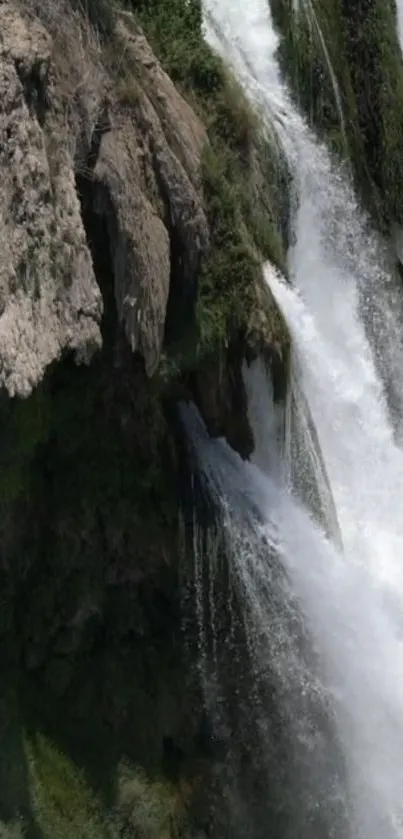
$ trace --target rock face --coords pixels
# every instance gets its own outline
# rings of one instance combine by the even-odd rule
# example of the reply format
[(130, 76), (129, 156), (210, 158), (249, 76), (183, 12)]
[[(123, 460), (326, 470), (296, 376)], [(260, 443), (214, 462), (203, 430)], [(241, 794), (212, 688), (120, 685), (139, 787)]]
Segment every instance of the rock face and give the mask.
[[(42, 24), (24, 13), (36, 4), (27, 1), (20, 12), (13, 3), (1, 2), (0, 63), (0, 241), (2, 257), (0, 272), (0, 385), (11, 395), (27, 396), (41, 379), (47, 366), (66, 350), (74, 351), (78, 361), (87, 361), (101, 344), (100, 326), (102, 301), (94, 270), (80, 206), (104, 219), (110, 261), (112, 266), (117, 314), (132, 349), (141, 352), (148, 375), (154, 371), (160, 356), (170, 293), (191, 295), (203, 251), (208, 246), (208, 228), (203, 209), (200, 176), (200, 156), (206, 140), (205, 129), (159, 65), (130, 15), (121, 16), (115, 36), (120, 42), (131, 81), (101, 66), (97, 43), (83, 44), (83, 34), (70, 8), (61, 1), (40, 9)], [(68, 51), (58, 21), (61, 15), (70, 38)]]
[(75, 187), (74, 168), (62, 133), (57, 148), (57, 156), (51, 160), (47, 147), (47, 130), (45, 112), (51, 56), (51, 40), (40, 24), (27, 24), (12, 6), (3, 3), (0, 8), (1, 18), (0, 47), (0, 243), (1, 254), (0, 279), (0, 384), (11, 394), (27, 396), (42, 377), (45, 369), (65, 348), (75, 351), (79, 360), (86, 360), (100, 343), (99, 321), (102, 309), (100, 292), (95, 280)]
[(128, 67), (139, 82), (122, 80), (109, 110), (110, 127), (101, 137), (94, 172), (94, 211), (106, 216), (110, 242), (118, 317), (123, 324), (130, 346), (141, 351), (147, 372), (151, 375), (157, 366), (164, 336), (165, 322), (169, 295), (180, 284), (179, 295), (191, 294), (199, 269), (201, 256), (208, 244), (208, 229), (203, 207), (200, 176), (200, 156), (207, 139), (203, 125), (178, 93), (171, 81), (158, 64), (144, 37), (128, 14), (118, 23), (117, 36)]

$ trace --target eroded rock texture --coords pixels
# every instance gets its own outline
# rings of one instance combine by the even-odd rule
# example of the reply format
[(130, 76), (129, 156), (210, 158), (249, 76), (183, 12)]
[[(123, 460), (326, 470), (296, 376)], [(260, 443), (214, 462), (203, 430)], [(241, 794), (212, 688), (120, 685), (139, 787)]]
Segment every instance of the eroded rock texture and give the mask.
[(176, 296), (191, 296), (202, 254), (208, 243), (208, 229), (203, 207), (200, 177), (200, 156), (207, 137), (203, 126), (163, 71), (130, 15), (121, 16), (116, 34), (131, 72), (131, 91), (125, 90), (125, 77), (118, 79), (101, 63), (96, 39), (83, 45), (82, 31), (72, 15), (68, 16), (70, 44), (66, 50), (64, 29), (54, 25), (58, 14), (63, 14), (63, 2), (55, 3), (47, 16), (46, 3), (40, 14), (44, 25), (32, 14), (35, 4), (25, 3), (21, 12), (13, 3), (0, 3), (0, 244), (2, 256), (0, 270), (0, 384), (11, 395), (28, 395), (40, 380), (47, 366), (66, 350), (75, 350), (77, 361), (87, 361), (101, 344), (100, 329), (102, 302), (83, 222), (82, 210), (104, 219), (112, 267), (117, 313), (131, 347), (143, 356), (147, 373), (152, 374), (159, 361), (173, 276)]
[[(11, 5), (1, 3), (0, 51), (0, 383), (11, 394), (28, 395), (41, 378), (45, 369), (65, 348), (75, 351), (79, 360), (87, 360), (100, 342), (99, 322), (102, 309), (100, 292), (95, 280), (75, 187), (74, 167), (62, 129), (47, 118), (47, 96), (51, 63), (51, 41), (46, 31), (37, 23), (25, 21)], [(51, 160), (47, 144), (52, 132), (59, 129), (60, 135)]]
[(117, 33), (126, 62), (138, 80), (135, 90), (126, 91), (124, 78), (114, 95), (109, 111), (110, 127), (101, 137), (94, 172), (93, 205), (95, 212), (107, 216), (118, 315), (132, 349), (140, 350), (150, 375), (158, 364), (164, 335), (165, 320), (171, 283), (182, 286), (175, 291), (181, 296), (191, 295), (199, 269), (201, 256), (208, 243), (208, 229), (203, 207), (200, 177), (200, 156), (207, 139), (203, 125), (178, 93), (171, 81), (158, 64), (144, 37), (127, 15), (128, 25), (121, 19)]

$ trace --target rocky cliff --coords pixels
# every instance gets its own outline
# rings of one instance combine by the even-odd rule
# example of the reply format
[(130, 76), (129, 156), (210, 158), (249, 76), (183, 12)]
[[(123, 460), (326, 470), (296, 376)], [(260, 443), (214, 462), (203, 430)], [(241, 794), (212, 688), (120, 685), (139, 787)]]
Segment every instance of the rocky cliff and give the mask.
[(2, 6), (2, 196), (3, 214), (1, 232), (4, 258), (2, 267), (1, 366), (3, 382), (10, 394), (27, 395), (39, 382), (50, 363), (59, 358), (64, 350), (76, 350), (80, 359), (88, 359), (100, 345), (101, 295), (90, 251), (98, 246), (86, 234), (84, 214), (94, 213), (104, 221), (108, 240), (118, 321), (122, 324), (131, 349), (140, 351), (148, 374), (155, 371), (161, 354), (171, 277), (174, 239), (180, 262), (182, 293), (190, 295), (209, 236), (203, 204), (200, 169), (201, 154), (207, 138), (204, 127), (159, 66), (146, 41), (129, 16), (122, 16), (116, 28), (114, 47), (125, 65), (117, 82), (108, 71), (94, 33), (87, 29), (85, 42), (81, 22), (65, 9), (68, 37), (62, 35), (62, 21), (50, 21), (52, 29), (59, 24), (53, 39), (38, 20), (30, 20), (9, 4)]
[(208, 776), (212, 747), (182, 635), (182, 582), (186, 568), (186, 547), (179, 537), (186, 465), (176, 418), (178, 399), (195, 399), (212, 433), (225, 435), (245, 457), (253, 447), (240, 368), (244, 359), (262, 353), (280, 386), (285, 381), (289, 340), (283, 322), (261, 281), (261, 260), (268, 257), (284, 270), (287, 226), (288, 176), (284, 163), (229, 73), (202, 40), (199, 2), (133, 3), (129, 11), (105, 2), (74, 3), (67, 0), (6, 0), (0, 3), (0, 172), (2, 266), (0, 270), (0, 409), (2, 428), (0, 444), (0, 652), (3, 677), (0, 692), (0, 835), (38, 837), (144, 836), (150, 839), (182, 835), (192, 797)]
[[(82, 221), (73, 165), (69, 151), (69, 139), (49, 105), (52, 92), (49, 77), (51, 66), (51, 41), (47, 32), (37, 23), (25, 21), (14, 7), (2, 3), (1, 10), (2, 33), (1, 38), (1, 202), (2, 212), (0, 228), (2, 258), (1, 273), (1, 354), (0, 358), (1, 382), (10, 394), (28, 395), (41, 379), (46, 368), (65, 348), (76, 351), (78, 358), (87, 359), (100, 343), (101, 295), (95, 277)], [(48, 149), (51, 138), (58, 135), (61, 141), (53, 144), (53, 152)]]

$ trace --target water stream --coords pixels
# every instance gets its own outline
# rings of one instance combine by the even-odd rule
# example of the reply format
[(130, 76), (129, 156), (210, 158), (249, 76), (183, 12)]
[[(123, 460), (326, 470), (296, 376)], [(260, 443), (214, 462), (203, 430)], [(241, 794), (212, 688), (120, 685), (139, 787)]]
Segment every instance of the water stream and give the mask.
[[(309, 416), (315, 430), (310, 461), (320, 498), (325, 499), (323, 516), (336, 522), (340, 540), (312, 513), (312, 505), (291, 479), (280, 429), (287, 419), (280, 416), (261, 367), (245, 370), (250, 416), (257, 440), (253, 463), (244, 463), (221, 441), (210, 441), (190, 408), (183, 415), (203, 473), (220, 513), (238, 597), (244, 608), (247, 641), (258, 672), (276, 686), (289, 735), (287, 747), (296, 806), (281, 835), (287, 839), (330, 837), (357, 839), (402, 839), (403, 827), (403, 525), (400, 512), (403, 495), (403, 455), (399, 442), (402, 423), (403, 363), (398, 307), (393, 307), (394, 287), (383, 244), (369, 229), (357, 205), (351, 187), (296, 112), (281, 79), (275, 57), (277, 42), (266, 0), (205, 0), (206, 34), (212, 44), (230, 61), (249, 96), (276, 129), (293, 172), (296, 198), (292, 223), (293, 243), (289, 255), (290, 284), (267, 266), (266, 279), (289, 325), (293, 339), (298, 385), (294, 393), (297, 421), (305, 436), (303, 418)], [(264, 752), (272, 749), (273, 733), (260, 729)]]

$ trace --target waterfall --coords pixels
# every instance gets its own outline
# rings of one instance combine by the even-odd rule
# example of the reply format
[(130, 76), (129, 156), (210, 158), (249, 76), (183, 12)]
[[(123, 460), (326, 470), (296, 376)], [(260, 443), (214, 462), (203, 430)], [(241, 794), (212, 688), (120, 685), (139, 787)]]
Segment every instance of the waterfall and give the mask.
[[(305, 535), (295, 523), (300, 515), (310, 536), (306, 549), (308, 556), (314, 543), (323, 557), (334, 550), (288, 491), (278, 471), (275, 481), (253, 464), (243, 462), (223, 440), (210, 440), (195, 408), (182, 405), (182, 416), (210, 496), (215, 502), (226, 555), (230, 558), (227, 603), (231, 628), (212, 628), (209, 594), (211, 547), (209, 543), (204, 561), (205, 588), (200, 592), (200, 570), (195, 581), (198, 625), (203, 648), (216, 646), (216, 657), (203, 655), (202, 682), (206, 692), (206, 708), (214, 715), (215, 736), (229, 739), (227, 760), (232, 784), (236, 783), (248, 825), (237, 826), (239, 812), (228, 834), (232, 837), (266, 837), (269, 824), (273, 839), (309, 839), (321, 836), (348, 839), (348, 794), (343, 782), (345, 769), (328, 688), (320, 677), (318, 651), (312, 643), (300, 609), (300, 595), (294, 589), (281, 546), (284, 515), (297, 540)], [(245, 745), (254, 767), (251, 773), (245, 764)], [(273, 437), (277, 464), (281, 458), (281, 448)], [(257, 782), (263, 785), (260, 798), (256, 793)], [(272, 402), (269, 417), (276, 413)], [(197, 552), (197, 563), (200, 567), (201, 556)]]
[[(255, 447), (250, 460), (257, 465), (267, 474), (272, 477), (276, 475), (288, 484), (293, 493), (300, 497), (325, 530), (336, 542), (340, 542), (340, 529), (325, 466), (307, 401), (300, 386), (300, 372), (296, 358), (292, 359), (287, 401), (286, 405), (274, 403), (271, 375), (263, 359), (257, 359), (249, 367), (244, 363), (243, 375), (248, 403), (248, 419), (254, 434)], [(274, 271), (270, 265), (269, 272)]]
[[(221, 513), (231, 558), (234, 583), (246, 613), (247, 629), (258, 665), (275, 686), (290, 740), (291, 760), (294, 767), (293, 794), (301, 808), (285, 837), (350, 836), (356, 839), (390, 839), (403, 836), (403, 808), (401, 797), (403, 778), (403, 724), (403, 670), (401, 665), (403, 626), (399, 603), (388, 599), (391, 594), (345, 547), (339, 552), (324, 536), (303, 507), (277, 478), (273, 480), (253, 464), (243, 463), (223, 441), (212, 441), (200, 433), (192, 417), (186, 416), (187, 429), (197, 449), (200, 466)], [(300, 611), (310, 636), (301, 645)], [(269, 753), (274, 746), (269, 738), (265, 745)], [(330, 732), (322, 719), (329, 714)], [(325, 823), (330, 814), (339, 821)], [(279, 574), (278, 560), (286, 576)], [(310, 644), (314, 661), (306, 651)], [(348, 830), (343, 826), (348, 812)]]
[[(267, 266), (265, 277), (287, 321), (293, 339), (295, 379), (293, 424), (275, 406), (263, 365), (245, 373), (250, 419), (257, 443), (252, 463), (243, 462), (222, 440), (210, 441), (193, 409), (183, 407), (183, 419), (208, 491), (215, 503), (225, 551), (230, 561), (230, 589), (243, 623), (242, 640), (256, 689), (246, 688), (247, 701), (234, 675), (234, 690), (240, 708), (248, 704), (248, 713), (239, 711), (237, 741), (249, 739), (259, 753), (258, 763), (264, 783), (273, 785), (278, 801), (273, 824), (266, 822), (261, 829), (230, 830), (230, 836), (280, 836), (284, 839), (343, 839), (403, 839), (403, 527), (399, 518), (403, 494), (403, 453), (399, 444), (403, 415), (403, 363), (401, 330), (385, 244), (370, 230), (357, 205), (351, 186), (310, 132), (291, 102), (276, 65), (277, 41), (266, 0), (204, 0), (206, 37), (232, 64), (249, 97), (277, 131), (294, 175), (293, 243), (289, 255), (289, 285)], [(305, 466), (289, 452), (296, 433), (300, 435), (323, 509), (318, 516), (318, 499), (303, 491)], [(236, 646), (226, 647), (217, 660), (216, 677), (236, 659)], [(248, 773), (239, 770), (244, 781), (234, 798), (245, 801)], [(286, 787), (292, 788), (292, 799), (281, 805)], [(330, 520), (339, 529), (340, 539), (334, 540)], [(294, 460), (295, 478), (290, 478), (289, 459)], [(276, 708), (280, 708), (281, 721), (274, 726)]]
[(266, 364), (262, 358), (257, 358), (250, 367), (244, 361), (243, 370), (243, 376), (247, 398), (249, 423), (254, 433), (254, 451), (251, 457), (252, 462), (256, 463), (266, 472), (272, 475), (285, 468), (284, 457), (280, 457), (282, 453), (282, 444), (285, 438), (286, 413), (283, 406), (274, 404), (274, 394), (271, 376)]

